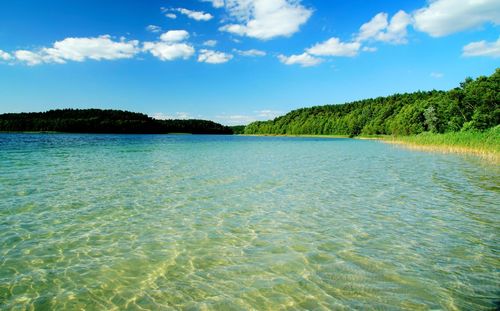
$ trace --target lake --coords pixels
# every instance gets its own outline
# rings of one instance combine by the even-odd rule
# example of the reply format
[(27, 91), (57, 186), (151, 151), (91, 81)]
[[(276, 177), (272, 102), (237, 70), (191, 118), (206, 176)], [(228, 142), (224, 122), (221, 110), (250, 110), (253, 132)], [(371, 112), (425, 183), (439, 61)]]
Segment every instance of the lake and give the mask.
[(0, 309), (73, 310), (78, 309), (249, 310), (409, 309), (485, 310), (498, 308), (500, 303), (500, 167), (461, 155), (417, 152), (375, 141), (344, 139), (174, 135), (0, 134)]

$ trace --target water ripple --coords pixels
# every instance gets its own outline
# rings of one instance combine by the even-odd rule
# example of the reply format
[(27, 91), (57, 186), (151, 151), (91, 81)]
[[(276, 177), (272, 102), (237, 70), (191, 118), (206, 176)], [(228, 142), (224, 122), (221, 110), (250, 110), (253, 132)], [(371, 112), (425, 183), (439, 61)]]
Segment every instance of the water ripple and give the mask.
[(500, 299), (500, 194), (499, 168), (463, 156), (432, 154), (398, 149), (378, 142), (341, 139), (265, 138), (217, 136), (131, 135), (0, 134), (0, 309), (64, 310), (68, 309), (147, 310), (294, 310), (409, 309), (486, 310), (498, 307)]

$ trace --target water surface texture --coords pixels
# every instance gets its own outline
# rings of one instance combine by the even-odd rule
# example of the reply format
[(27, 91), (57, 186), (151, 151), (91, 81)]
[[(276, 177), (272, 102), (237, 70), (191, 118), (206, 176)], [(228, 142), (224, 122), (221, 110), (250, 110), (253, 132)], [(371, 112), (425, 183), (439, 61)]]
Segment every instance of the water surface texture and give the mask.
[(500, 171), (498, 167), (468, 157), (410, 151), (378, 142), (342, 139), (286, 138), (219, 136), (15, 134), (0, 134), (0, 309), (73, 310), (79, 309), (132, 310), (300, 310), (363, 309), (392, 310), (407, 309), (488, 310), (500, 306)]

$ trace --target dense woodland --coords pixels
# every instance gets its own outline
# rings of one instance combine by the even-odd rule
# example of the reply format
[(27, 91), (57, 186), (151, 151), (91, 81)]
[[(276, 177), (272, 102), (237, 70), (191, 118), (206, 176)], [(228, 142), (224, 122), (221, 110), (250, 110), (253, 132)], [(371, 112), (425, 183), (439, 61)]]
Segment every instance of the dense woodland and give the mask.
[(347, 135), (351, 136), (384, 134), (391, 135), (411, 135), (426, 132), (440, 133), (475, 130), (482, 131), (500, 124), (500, 68), (495, 73), (488, 77), (482, 76), (475, 79), (468, 78), (457, 87), (449, 91), (435, 91), (400, 94), (372, 99), (367, 99), (340, 105), (330, 105), (299, 109), (270, 121), (262, 121), (249, 124), (245, 129), (245, 134), (287, 134), (298, 135), (302, 134), (321, 135)]
[(208, 120), (156, 120), (144, 114), (117, 110), (83, 109), (66, 109), (35, 113), (14, 113), (0, 114), (0, 131), (49, 131), (83, 133), (182, 133), (205, 134), (231, 134), (236, 133), (255, 134), (328, 135), (412, 135), (424, 132), (442, 133), (464, 131), (483, 131), (500, 124), (500, 68), (488, 77), (482, 76), (475, 79), (468, 78), (457, 87), (449, 91), (434, 91), (400, 94), (372, 99), (367, 99), (340, 105), (330, 105), (299, 109), (270, 121), (260, 121), (244, 126), (228, 127)]
[(46, 112), (34, 113), (14, 113), (0, 114), (0, 131), (51, 131), (77, 133), (135, 133), (139, 134), (168, 133), (218, 134), (233, 134), (231, 128), (222, 125), (211, 121), (203, 120), (156, 120), (144, 114), (117, 110), (83, 109), (64, 109), (60, 110), (51, 110)]
[(245, 125), (236, 125), (234, 126), (230, 126), (231, 130), (232, 128), (233, 134), (244, 134), (245, 129)]

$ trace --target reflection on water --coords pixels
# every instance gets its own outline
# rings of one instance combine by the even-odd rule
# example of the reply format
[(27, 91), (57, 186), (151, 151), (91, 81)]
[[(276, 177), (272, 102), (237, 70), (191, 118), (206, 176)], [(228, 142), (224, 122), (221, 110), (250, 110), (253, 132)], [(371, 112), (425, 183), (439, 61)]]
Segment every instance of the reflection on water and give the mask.
[(500, 194), (499, 168), (460, 156), (414, 152), (375, 142), (344, 139), (268, 138), (216, 136), (124, 135), (0, 134), (0, 308), (73, 309), (179, 309), (196, 310), (357, 309), (369, 307), (375, 309), (493, 309), (500, 299)]

